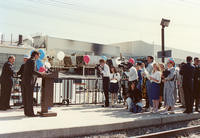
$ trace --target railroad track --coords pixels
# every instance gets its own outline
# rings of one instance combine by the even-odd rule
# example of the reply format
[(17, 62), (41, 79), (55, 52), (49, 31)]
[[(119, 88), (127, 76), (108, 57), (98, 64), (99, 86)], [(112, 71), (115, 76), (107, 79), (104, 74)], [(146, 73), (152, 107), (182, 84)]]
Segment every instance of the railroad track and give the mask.
[(187, 127), (176, 129), (165, 131), (155, 133), (147, 134), (139, 136), (136, 136), (136, 138), (164, 138), (162, 137), (167, 138), (169, 137), (169, 138), (173, 137), (184, 136), (190, 134), (197, 134), (197, 132), (200, 132), (200, 125), (195, 126)]

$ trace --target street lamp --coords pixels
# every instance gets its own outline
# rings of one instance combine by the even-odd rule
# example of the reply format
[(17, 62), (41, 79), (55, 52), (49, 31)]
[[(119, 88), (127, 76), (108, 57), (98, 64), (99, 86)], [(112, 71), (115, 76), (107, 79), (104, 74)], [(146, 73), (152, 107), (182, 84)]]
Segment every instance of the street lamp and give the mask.
[(169, 26), (170, 20), (162, 18), (160, 25), (162, 26), (161, 32), (162, 36), (161, 34), (162, 44), (162, 62), (164, 63), (165, 58), (165, 54), (164, 43), (164, 28)]

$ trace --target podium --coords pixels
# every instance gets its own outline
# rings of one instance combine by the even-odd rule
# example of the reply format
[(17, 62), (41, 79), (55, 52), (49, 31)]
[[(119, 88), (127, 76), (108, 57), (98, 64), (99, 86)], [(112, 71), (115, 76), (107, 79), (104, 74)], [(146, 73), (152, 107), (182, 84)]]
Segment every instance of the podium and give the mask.
[(49, 113), (48, 108), (53, 106), (53, 99), (54, 83), (54, 79), (57, 78), (58, 78), (58, 72), (54, 72), (46, 74), (44, 78), (42, 78), (42, 89), (41, 104), (41, 112), (38, 112), (39, 115), (43, 117), (46, 117), (57, 116), (57, 113), (55, 112), (50, 112)]

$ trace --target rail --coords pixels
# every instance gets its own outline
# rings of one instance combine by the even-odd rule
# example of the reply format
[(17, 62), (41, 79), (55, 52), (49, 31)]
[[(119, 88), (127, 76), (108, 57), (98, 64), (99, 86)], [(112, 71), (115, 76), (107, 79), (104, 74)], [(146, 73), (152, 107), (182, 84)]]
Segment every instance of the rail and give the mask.
[(195, 126), (187, 127), (176, 129), (171, 130), (160, 132), (154, 133), (138, 136), (135, 137), (138, 138), (163, 138), (161, 137), (168, 138), (175, 137), (186, 136), (184, 135), (189, 136), (187, 135), (194, 133), (195, 135), (195, 133), (200, 131), (200, 125)]
[[(102, 79), (98, 78), (77, 78), (63, 77), (54, 80), (54, 90), (53, 103), (56, 104), (62, 104), (66, 105), (71, 104), (96, 104), (103, 103), (104, 99), (102, 85)], [(15, 106), (23, 104), (22, 103), (22, 97), (20, 83), (20, 78), (14, 78), (14, 82), (13, 89), (11, 96), (11, 105), (15, 105)], [(34, 89), (34, 104), (36, 105), (40, 105), (41, 97), (41, 78), (38, 78)]]

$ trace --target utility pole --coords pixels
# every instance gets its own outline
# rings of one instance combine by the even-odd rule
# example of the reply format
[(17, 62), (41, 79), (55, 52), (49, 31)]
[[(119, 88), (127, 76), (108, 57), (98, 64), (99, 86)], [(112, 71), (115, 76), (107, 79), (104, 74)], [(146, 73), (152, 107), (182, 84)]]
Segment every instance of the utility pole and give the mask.
[(164, 35), (164, 26), (162, 26), (161, 33), (162, 47), (162, 63), (165, 63), (165, 48)]
[(162, 48), (162, 62), (165, 63), (165, 48), (164, 35), (164, 28), (169, 26), (170, 20), (162, 18), (160, 25), (162, 26), (161, 31), (161, 36), (162, 46), (161, 50)]

